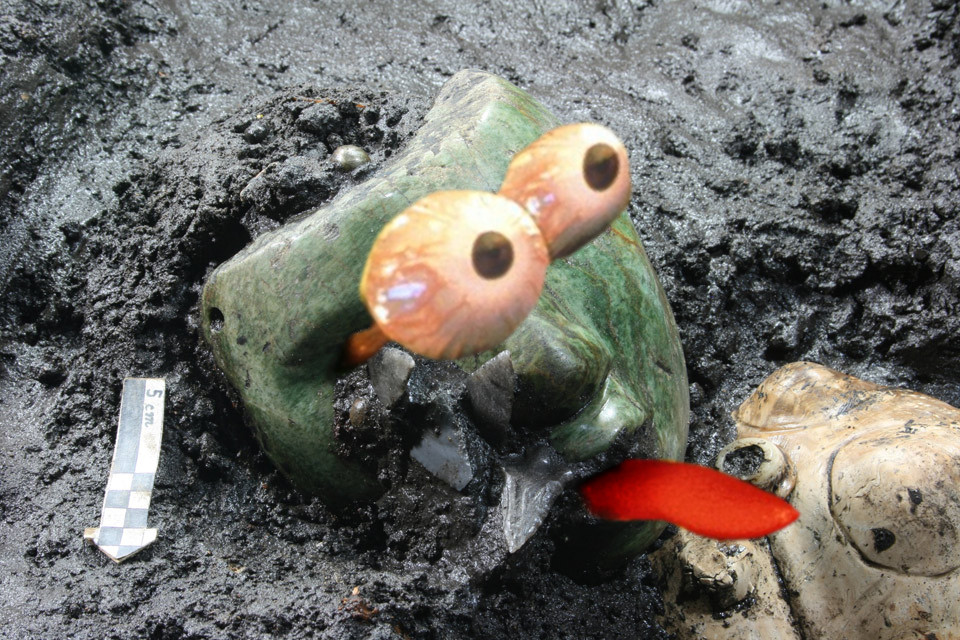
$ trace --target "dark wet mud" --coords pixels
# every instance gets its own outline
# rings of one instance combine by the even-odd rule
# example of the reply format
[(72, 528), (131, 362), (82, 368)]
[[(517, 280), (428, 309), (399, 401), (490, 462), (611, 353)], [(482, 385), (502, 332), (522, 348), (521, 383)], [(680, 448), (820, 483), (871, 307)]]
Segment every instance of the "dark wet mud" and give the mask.
[[(883, 384), (913, 388), (960, 405), (960, 291), (958, 9), (951, 2), (615, 3), (318, 3), (305, 0), (255, 4), (156, 1), (4, 2), (0, 4), (0, 511), (0, 636), (23, 638), (658, 638), (659, 589), (644, 557), (599, 584), (582, 584), (553, 569), (554, 540), (538, 534), (518, 555), (481, 571), (437, 561), (445, 543), (462, 534), (470, 509), (411, 464), (406, 489), (354, 514), (335, 513), (295, 491), (259, 452), (235, 401), (199, 337), (197, 300), (205, 275), (256, 236), (324, 203), (377, 170), (413, 134), (442, 82), (461, 68), (479, 68), (502, 75), (530, 92), (565, 121), (596, 120), (618, 131), (631, 153), (634, 190), (630, 213), (673, 306), (687, 358), (693, 417), (688, 459), (706, 464), (734, 434), (729, 414), (771, 370), (804, 358)], [(82, 528), (96, 525), (113, 446), (123, 376), (164, 376), (169, 390), (165, 437), (149, 521), (161, 531), (158, 543), (120, 567), (81, 541)], [(367, 148), (374, 161), (352, 173), (338, 170), (328, 155), (344, 142)], [(432, 511), (444, 498), (451, 507), (444, 518)]]

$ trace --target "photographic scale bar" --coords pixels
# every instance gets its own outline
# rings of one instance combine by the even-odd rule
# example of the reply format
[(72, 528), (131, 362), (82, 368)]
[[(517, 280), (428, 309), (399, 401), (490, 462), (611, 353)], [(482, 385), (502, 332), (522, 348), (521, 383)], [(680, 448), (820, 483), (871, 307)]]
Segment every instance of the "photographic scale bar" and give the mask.
[(153, 378), (125, 378), (123, 384), (119, 423), (111, 468), (102, 508), (100, 526), (84, 529), (84, 540), (100, 548), (106, 555), (117, 563), (125, 561), (155, 541), (157, 537), (157, 529), (147, 527), (147, 517), (159, 459), (162, 435), (165, 394), (165, 380)]

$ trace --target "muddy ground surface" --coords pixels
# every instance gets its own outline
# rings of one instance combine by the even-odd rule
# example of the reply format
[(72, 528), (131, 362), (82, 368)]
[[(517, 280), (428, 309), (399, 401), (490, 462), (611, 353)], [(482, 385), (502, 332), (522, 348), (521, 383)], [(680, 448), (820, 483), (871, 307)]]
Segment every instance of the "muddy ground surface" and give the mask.
[[(412, 134), (443, 81), (462, 67), (497, 72), (529, 91), (566, 121), (595, 120), (615, 128), (632, 152), (634, 194), (630, 212), (673, 305), (687, 357), (693, 417), (688, 459), (706, 464), (733, 435), (729, 414), (769, 372), (788, 361), (811, 359), (873, 381), (918, 389), (960, 406), (960, 230), (958, 189), (960, 28), (954, 2), (787, 2), (761, 7), (746, 2), (515, 3), (423, 2), (322, 3), (305, 0), (265, 3), (88, 0), (74, 3), (1, 1), (0, 6), (0, 427), (0, 637), (21, 638), (658, 638), (659, 589), (643, 557), (600, 585), (581, 584), (551, 569), (551, 541), (539, 535), (509, 562), (475, 580), (444, 573), (429, 561), (432, 524), (410, 507), (347, 518), (298, 493), (265, 461), (198, 335), (197, 299), (205, 275), (258, 234), (324, 202), (381, 166)], [(97, 524), (114, 438), (123, 376), (166, 377), (170, 396), (161, 463), (150, 516), (160, 541), (128, 564), (117, 566), (81, 542), (82, 529)], [(369, 149), (374, 163), (352, 174), (337, 172), (327, 155), (344, 141)]]

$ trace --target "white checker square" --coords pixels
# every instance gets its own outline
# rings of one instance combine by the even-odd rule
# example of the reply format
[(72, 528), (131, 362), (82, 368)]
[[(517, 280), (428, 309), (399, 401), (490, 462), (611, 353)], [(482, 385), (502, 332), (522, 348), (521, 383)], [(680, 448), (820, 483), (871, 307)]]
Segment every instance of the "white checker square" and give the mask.
[(147, 528), (143, 530), (143, 538), (142, 545), (145, 546), (149, 545), (156, 541), (158, 532), (157, 528)]
[(101, 522), (100, 527), (123, 527), (127, 509), (123, 508), (113, 508), (105, 507), (102, 509)]
[(143, 446), (144, 442), (141, 442), (141, 448), (139, 449), (135, 466), (136, 473), (154, 473), (158, 467), (159, 457), (159, 442), (157, 442), (157, 448), (152, 448), (148, 446)]
[(130, 490), (132, 485), (133, 475), (132, 473), (113, 473), (109, 476), (107, 490)]
[(120, 546), (140, 546), (142, 543), (144, 528), (128, 528), (123, 530), (120, 542)]
[(151, 495), (150, 491), (131, 491), (129, 499), (128, 508), (135, 509), (145, 509), (149, 508)]

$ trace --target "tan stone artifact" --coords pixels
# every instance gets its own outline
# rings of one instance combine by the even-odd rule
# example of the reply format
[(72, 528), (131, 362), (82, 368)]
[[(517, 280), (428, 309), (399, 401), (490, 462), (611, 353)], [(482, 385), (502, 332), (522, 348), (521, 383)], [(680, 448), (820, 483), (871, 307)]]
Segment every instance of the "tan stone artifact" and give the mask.
[(786, 497), (800, 511), (799, 521), (768, 538), (786, 587), (790, 613), (778, 606), (762, 574), (767, 563), (761, 546), (716, 543), (693, 558), (698, 541), (683, 537), (672, 544), (679, 549), (679, 572), (666, 563), (661, 572), (668, 577), (668, 616), (672, 603), (669, 573), (686, 574), (686, 584), (713, 584), (713, 611), (730, 608), (730, 599), (741, 601), (747, 611), (713, 623), (693, 610), (676, 627), (681, 638), (696, 628), (699, 637), (758, 638), (775, 623), (794, 619), (801, 636), (809, 640), (899, 640), (907, 638), (960, 639), (960, 410), (920, 393), (875, 385), (812, 363), (793, 363), (775, 372), (734, 412), (740, 438), (721, 452), (718, 467)]

